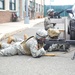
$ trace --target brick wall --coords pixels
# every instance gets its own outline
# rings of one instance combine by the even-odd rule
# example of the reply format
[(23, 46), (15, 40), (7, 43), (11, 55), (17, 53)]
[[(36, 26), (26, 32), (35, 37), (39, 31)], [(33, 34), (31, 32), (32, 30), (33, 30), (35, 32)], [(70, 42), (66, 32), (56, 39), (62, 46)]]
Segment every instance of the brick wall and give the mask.
[(0, 11), (0, 23), (4, 23), (9, 22), (11, 21), (11, 17), (12, 13), (8, 11)]

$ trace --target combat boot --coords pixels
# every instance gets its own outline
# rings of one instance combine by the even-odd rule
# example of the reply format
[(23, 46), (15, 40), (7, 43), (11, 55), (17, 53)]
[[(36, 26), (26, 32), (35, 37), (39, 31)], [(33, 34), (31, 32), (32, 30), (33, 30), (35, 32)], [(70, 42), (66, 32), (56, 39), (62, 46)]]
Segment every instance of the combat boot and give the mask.
[(24, 34), (24, 40), (28, 39), (28, 35), (26, 34)]
[(10, 44), (14, 41), (14, 37), (13, 36), (9, 36), (7, 40), (7, 43)]

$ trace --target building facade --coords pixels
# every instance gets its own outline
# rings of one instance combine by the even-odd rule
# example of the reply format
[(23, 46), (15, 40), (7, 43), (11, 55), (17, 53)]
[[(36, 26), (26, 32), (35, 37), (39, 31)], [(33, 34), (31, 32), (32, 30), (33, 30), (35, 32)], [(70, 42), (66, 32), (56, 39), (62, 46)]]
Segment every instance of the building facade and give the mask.
[[(12, 13), (16, 13), (19, 19), (19, 20), (23, 20), (25, 18), (26, 12), (26, 5), (25, 0), (0, 0), (0, 23), (12, 22)], [(39, 18), (43, 17), (44, 13), (44, 0), (28, 0), (28, 14), (30, 18), (31, 19), (35, 18)]]
[(15, 12), (17, 14), (19, 14), (19, 7), (18, 9), (19, 5), (18, 6), (19, 1), (17, 0), (0, 0), (0, 23), (11, 22), (12, 18), (12, 13)]
[[(30, 18), (31, 19), (38, 18), (42, 18), (44, 15), (44, 0), (28, 0), (28, 14)], [(26, 5), (25, 0), (22, 0), (22, 18), (24, 18), (26, 13)]]
[(44, 0), (29, 0), (30, 15), (32, 15), (29, 17), (34, 18), (39, 18), (43, 17), (44, 13)]

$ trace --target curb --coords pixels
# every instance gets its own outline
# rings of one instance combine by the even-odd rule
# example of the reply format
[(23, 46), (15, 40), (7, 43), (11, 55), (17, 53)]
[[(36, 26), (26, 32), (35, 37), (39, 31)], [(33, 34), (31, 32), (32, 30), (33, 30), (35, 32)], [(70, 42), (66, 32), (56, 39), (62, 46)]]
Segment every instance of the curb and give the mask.
[(1, 41), (5, 39), (9, 36), (12, 36), (13, 35), (26, 29), (27, 27), (23, 29), (19, 29), (15, 31), (9, 33), (3, 34), (0, 35), (1, 37), (0, 36), (0, 41)]
[[(21, 32), (27, 28), (29, 28), (29, 26), (27, 26), (27, 27), (16, 30), (9, 33), (1, 34), (0, 35), (0, 41), (4, 40), (5, 39), (9, 36), (13, 35), (19, 32)], [(43, 22), (42, 20), (41, 22), (37, 23), (31, 26), (32, 27), (35, 25), (36, 25)]]

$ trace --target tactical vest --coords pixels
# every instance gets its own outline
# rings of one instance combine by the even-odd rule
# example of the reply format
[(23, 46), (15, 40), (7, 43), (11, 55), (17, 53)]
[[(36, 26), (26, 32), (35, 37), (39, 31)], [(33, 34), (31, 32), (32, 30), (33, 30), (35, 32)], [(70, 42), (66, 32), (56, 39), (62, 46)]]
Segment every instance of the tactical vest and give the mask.
[(21, 46), (22, 44), (24, 51), (25, 49), (25, 53), (28, 55), (31, 55), (30, 48), (27, 47), (26, 42), (30, 39), (34, 37), (35, 36), (32, 36), (30, 37), (26, 40), (21, 43)]

